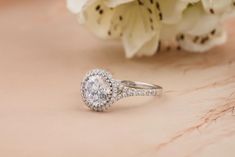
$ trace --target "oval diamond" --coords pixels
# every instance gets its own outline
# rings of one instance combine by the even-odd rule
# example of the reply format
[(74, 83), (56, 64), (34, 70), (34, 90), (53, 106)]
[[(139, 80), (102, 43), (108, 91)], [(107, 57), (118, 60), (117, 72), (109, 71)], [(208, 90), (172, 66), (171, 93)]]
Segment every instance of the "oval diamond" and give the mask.
[(104, 110), (108, 107), (108, 103), (110, 102), (112, 95), (112, 90), (111, 75), (108, 73), (102, 70), (94, 70), (88, 73), (88, 74), (85, 78), (82, 84), (82, 94), (83, 98), (88, 106), (89, 107), (94, 110), (100, 111)]
[(84, 87), (85, 91), (84, 95), (87, 100), (89, 103), (94, 105), (95, 106), (102, 105), (106, 103), (109, 99), (110, 91), (111, 93), (111, 88), (108, 82), (102, 76), (96, 75), (94, 76), (90, 76), (86, 82), (85, 83)]

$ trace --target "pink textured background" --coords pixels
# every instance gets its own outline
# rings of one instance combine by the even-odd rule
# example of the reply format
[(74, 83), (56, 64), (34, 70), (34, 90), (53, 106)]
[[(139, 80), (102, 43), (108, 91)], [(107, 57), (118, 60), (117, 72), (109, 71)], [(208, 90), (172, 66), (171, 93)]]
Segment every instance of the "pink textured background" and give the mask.
[[(119, 44), (103, 42), (78, 25), (74, 17), (67, 12), (64, 0), (53, 0), (49, 1), (43, 0), (15, 0), (5, 1), (1, 0), (0, 5), (0, 157), (7, 157), (133, 157), (173, 157), (189, 157), (193, 156), (208, 157), (235, 157), (235, 119), (233, 111), (235, 106), (235, 33), (234, 29), (235, 20), (229, 21), (226, 26), (229, 31), (229, 40), (225, 45), (213, 49), (209, 52), (204, 54), (192, 54), (178, 51), (164, 52), (149, 58), (125, 60), (123, 50)], [(156, 83), (164, 86), (165, 92), (161, 98), (131, 98), (120, 101), (107, 113), (97, 113), (91, 112), (84, 107), (80, 95), (80, 82), (85, 72), (96, 67), (105, 68), (111, 70), (116, 78), (122, 78)]]

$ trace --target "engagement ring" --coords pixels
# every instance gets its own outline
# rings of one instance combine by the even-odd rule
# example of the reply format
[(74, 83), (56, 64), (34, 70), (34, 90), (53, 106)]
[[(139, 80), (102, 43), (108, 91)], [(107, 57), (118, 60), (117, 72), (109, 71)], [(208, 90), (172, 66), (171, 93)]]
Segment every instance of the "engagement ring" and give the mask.
[(162, 92), (162, 87), (158, 86), (158, 85), (132, 81), (124, 80), (119, 80), (113, 79), (111, 74), (108, 72), (102, 69), (95, 69), (88, 72), (82, 82), (81, 87), (81, 92), (82, 98), (85, 103), (88, 107), (94, 111), (95, 111), (99, 112), (107, 110), (113, 103), (123, 98), (133, 96), (156, 96), (161, 94)]

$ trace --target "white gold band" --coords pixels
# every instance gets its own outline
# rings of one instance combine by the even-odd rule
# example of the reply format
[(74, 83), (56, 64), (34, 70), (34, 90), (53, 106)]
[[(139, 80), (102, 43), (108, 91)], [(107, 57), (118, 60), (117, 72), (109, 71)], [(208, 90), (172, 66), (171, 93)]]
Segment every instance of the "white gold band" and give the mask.
[(142, 82), (131, 81), (127, 80), (122, 80), (124, 81), (119, 81), (118, 84), (119, 88), (118, 86), (119, 91), (117, 91), (117, 100), (118, 100), (125, 97), (136, 96), (157, 96), (162, 94), (162, 87), (159, 86), (154, 84), (150, 84)]

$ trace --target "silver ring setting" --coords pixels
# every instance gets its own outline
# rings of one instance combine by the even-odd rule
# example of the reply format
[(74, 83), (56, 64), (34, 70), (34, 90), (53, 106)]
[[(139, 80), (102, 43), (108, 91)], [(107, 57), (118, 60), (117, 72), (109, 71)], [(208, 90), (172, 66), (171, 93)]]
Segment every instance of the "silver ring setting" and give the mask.
[(161, 94), (162, 92), (162, 87), (153, 84), (149, 84), (141, 82), (130, 81), (124, 80), (122, 81), (113, 79), (111, 74), (107, 71), (102, 69), (96, 69), (89, 71), (85, 76), (81, 84), (81, 94), (82, 98), (85, 103), (91, 110), (99, 112), (105, 111), (110, 108), (113, 103), (123, 98), (131, 96), (156, 96)]

